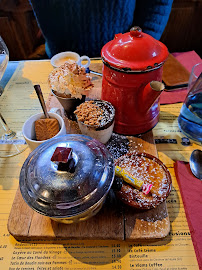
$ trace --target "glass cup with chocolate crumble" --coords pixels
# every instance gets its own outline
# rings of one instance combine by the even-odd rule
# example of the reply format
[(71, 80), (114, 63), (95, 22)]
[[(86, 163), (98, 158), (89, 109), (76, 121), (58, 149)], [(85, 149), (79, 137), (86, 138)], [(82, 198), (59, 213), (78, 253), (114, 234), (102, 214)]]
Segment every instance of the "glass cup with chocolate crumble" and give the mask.
[(109, 140), (112, 134), (113, 129), (114, 125), (115, 114), (115, 110), (111, 103), (107, 101), (101, 100), (90, 100), (92, 101), (87, 101), (79, 105), (75, 111), (74, 112), (76, 116), (79, 127), (82, 133), (82, 134), (87, 135), (95, 139), (96, 139), (104, 144)]

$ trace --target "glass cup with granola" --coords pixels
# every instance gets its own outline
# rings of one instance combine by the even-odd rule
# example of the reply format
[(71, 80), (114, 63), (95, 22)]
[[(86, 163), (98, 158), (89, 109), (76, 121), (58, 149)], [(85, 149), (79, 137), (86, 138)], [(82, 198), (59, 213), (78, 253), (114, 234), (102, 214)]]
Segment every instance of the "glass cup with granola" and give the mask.
[(86, 101), (78, 106), (76, 110), (74, 112), (76, 116), (79, 127), (82, 133), (82, 134), (87, 135), (95, 139), (96, 139), (104, 144), (109, 140), (111, 136), (113, 131), (115, 114), (115, 110), (111, 103), (107, 101), (101, 100), (92, 100), (90, 101)]

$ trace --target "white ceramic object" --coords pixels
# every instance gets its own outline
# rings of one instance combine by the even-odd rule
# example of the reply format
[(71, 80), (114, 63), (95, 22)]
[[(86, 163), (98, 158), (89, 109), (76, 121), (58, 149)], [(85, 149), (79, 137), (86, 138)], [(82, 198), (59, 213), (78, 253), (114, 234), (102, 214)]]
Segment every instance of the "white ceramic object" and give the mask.
[[(39, 119), (44, 118), (44, 114), (43, 113), (39, 113), (32, 116), (28, 119), (27, 119), (22, 128), (22, 132), (25, 139), (29, 147), (32, 151), (41, 144), (46, 141), (48, 141), (49, 140), (37, 141), (35, 138), (35, 121)], [(60, 128), (59, 132), (53, 137), (55, 137), (66, 134), (66, 129), (64, 121), (62, 117), (61, 118), (61, 113), (60, 109), (56, 108), (52, 108), (49, 114), (51, 118), (54, 118), (58, 120)], [(50, 140), (53, 138), (49, 139)]]
[[(55, 67), (55, 68), (60, 66), (66, 62), (66, 61), (71, 60), (75, 61), (79, 66), (86, 68), (88, 68), (90, 64), (90, 58), (87, 56), (80, 56), (78, 53), (70, 51), (65, 51), (67, 52), (62, 52), (57, 54), (52, 57), (50, 63), (51, 61), (52, 66)], [(83, 62), (81, 61), (87, 61), (87, 63), (85, 65), (81, 63)]]

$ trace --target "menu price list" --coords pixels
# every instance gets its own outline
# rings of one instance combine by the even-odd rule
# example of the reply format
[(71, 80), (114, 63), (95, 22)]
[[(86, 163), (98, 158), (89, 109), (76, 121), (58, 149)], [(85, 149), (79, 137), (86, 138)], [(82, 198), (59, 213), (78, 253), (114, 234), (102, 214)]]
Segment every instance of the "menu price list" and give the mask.
[(74, 241), (72, 244), (72, 242), (58, 245), (46, 244), (21, 243), (17, 242), (15, 244), (10, 263), (9, 270), (29, 270), (33, 269), (42, 270), (54, 270), (77, 269), (83, 269), (87, 270), (100, 269), (123, 269), (121, 258), (121, 244), (107, 244), (103, 241), (100, 245), (97, 244), (93, 241), (87, 244), (83, 242)]
[[(138, 243), (114, 241), (94, 240), (90, 241), (68, 240), (70, 241), (58, 240), (60, 244), (54, 244), (42, 241), (34, 243), (29, 242), (23, 243), (18, 242), (11, 236), (8, 233), (3, 235), (4, 243), (8, 242), (8, 244), (0, 245), (0, 269), (19, 270), (74, 270), (72, 269), (81, 270), (113, 269), (144, 270), (183, 270), (198, 269), (197, 264), (193, 259), (193, 254), (182, 254), (183, 248), (185, 245), (187, 250), (192, 250), (192, 244), (189, 240), (189, 232), (181, 234), (179, 232), (174, 234), (170, 233), (168, 237), (162, 240), (146, 244)], [(170, 240), (175, 237), (175, 244)]]

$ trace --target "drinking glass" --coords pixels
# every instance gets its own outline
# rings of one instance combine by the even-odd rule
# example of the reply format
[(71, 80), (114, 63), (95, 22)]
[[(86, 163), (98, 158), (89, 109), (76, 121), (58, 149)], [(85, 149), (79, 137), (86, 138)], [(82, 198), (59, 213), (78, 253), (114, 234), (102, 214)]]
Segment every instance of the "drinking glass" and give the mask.
[(199, 76), (202, 72), (202, 63), (198, 63), (192, 67), (192, 70), (189, 78), (188, 87), (188, 91), (192, 88), (195, 82)]
[[(1, 112), (0, 113), (0, 132), (1, 130), (0, 137), (0, 158), (2, 158), (14, 156), (24, 151), (27, 147), (25, 143), (24, 138), (23, 140), (17, 135), (15, 131), (12, 131), (8, 126), (4, 117), (3, 116)], [(0, 80), (1, 80), (6, 69), (9, 59), (9, 52), (7, 47), (1, 36), (0, 37)], [(3, 91), (3, 89), (2, 88), (0, 94), (1, 95)]]
[(178, 118), (178, 124), (180, 129), (185, 135), (191, 139), (196, 143), (202, 145), (202, 63), (197, 63), (192, 69), (191, 75), (190, 76), (188, 89), (189, 91), (182, 106), (179, 117)]

